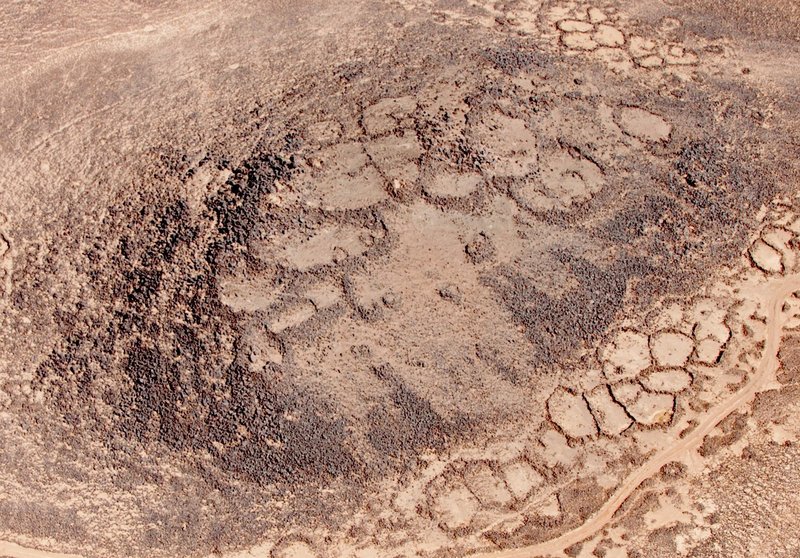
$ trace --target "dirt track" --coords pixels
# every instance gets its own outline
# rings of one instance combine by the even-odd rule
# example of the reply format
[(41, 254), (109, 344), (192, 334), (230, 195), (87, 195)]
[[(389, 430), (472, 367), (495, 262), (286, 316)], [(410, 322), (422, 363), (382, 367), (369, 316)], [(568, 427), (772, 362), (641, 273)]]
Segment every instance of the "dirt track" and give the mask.
[[(2, 7), (0, 136), (0, 541), (0, 555), (300, 557), (604, 555), (708, 554), (725, 547), (734, 555), (751, 552), (710, 509), (728, 506), (724, 489), (693, 501), (703, 476), (757, 454), (785, 462), (800, 425), (789, 416), (766, 414), (763, 401), (777, 399), (788, 410), (798, 401), (782, 339), (800, 327), (796, 272), (800, 231), (797, 79), (796, 2), (687, 5), (681, 2), (461, 1), (162, 3), (101, 0), (92, 5)], [(792, 555), (791, 540), (773, 552)]]
[(551, 540), (527, 547), (504, 551), (481, 554), (476, 556), (504, 558), (525, 558), (560, 554), (564, 549), (590, 537), (607, 525), (621, 506), (645, 480), (656, 475), (663, 466), (679, 458), (685, 453), (697, 450), (707, 435), (723, 420), (733, 412), (750, 402), (763, 387), (765, 382), (780, 366), (777, 356), (783, 334), (781, 310), (788, 297), (800, 287), (800, 276), (794, 275), (777, 279), (765, 285), (760, 285), (745, 294), (755, 299), (763, 299), (768, 310), (766, 324), (766, 342), (761, 360), (755, 372), (741, 389), (708, 412), (688, 435), (663, 448), (627, 477), (598, 511), (587, 521), (579, 527)]
[(0, 543), (0, 551), (5, 555), (15, 558), (78, 558), (80, 555), (72, 554), (67, 554), (38, 550), (30, 548), (26, 548), (20, 545), (10, 542), (4, 541)]
[[(783, 332), (782, 327), (784, 320), (781, 310), (789, 296), (800, 288), (800, 276), (792, 275), (772, 280), (764, 285), (758, 285), (747, 290), (744, 294), (752, 299), (763, 299), (768, 312), (766, 318), (766, 341), (762, 357), (754, 373), (740, 390), (704, 415), (696, 427), (687, 435), (677, 440), (671, 445), (663, 448), (627, 477), (598, 511), (579, 527), (553, 539), (532, 546), (474, 555), (487, 558), (525, 558), (560, 554), (564, 549), (588, 538), (606, 526), (613, 518), (619, 508), (637, 489), (643, 481), (657, 474), (663, 466), (679, 458), (686, 452), (696, 451), (710, 432), (730, 414), (748, 403), (763, 387), (765, 382), (780, 366), (777, 356)], [(79, 555), (46, 552), (30, 549), (8, 542), (1, 542), (0, 552), (15, 558), (73, 558)]]

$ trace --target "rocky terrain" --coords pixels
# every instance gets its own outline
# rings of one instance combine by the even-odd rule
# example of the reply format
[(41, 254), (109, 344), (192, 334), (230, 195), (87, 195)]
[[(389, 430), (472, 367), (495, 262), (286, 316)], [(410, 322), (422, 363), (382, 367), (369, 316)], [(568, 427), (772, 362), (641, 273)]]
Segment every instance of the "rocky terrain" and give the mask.
[(800, 441), (800, 148), (800, 5), (795, 1), (616, 2), (409, 0), (386, 2), (180, 2), (96, 0), (88, 4), (20, 2), (0, 7), (0, 93), (0, 438), (0, 555), (16, 558), (182, 556), (246, 558), (505, 557), (795, 556), (800, 552), (797, 448)]

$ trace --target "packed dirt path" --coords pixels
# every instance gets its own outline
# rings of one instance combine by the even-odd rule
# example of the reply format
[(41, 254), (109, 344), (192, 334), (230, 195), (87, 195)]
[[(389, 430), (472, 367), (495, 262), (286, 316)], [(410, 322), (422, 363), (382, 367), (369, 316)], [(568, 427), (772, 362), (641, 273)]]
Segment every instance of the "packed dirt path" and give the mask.
[(14, 558), (81, 558), (80, 555), (51, 552), (29, 548), (7, 541), (0, 541), (0, 555), (7, 556)]
[(757, 523), (758, 539), (742, 539), (724, 482), (753, 459), (758, 487), (746, 509), (798, 509), (787, 467), (799, 435), (794, 335), (800, 330), (800, 289), (796, 283), (800, 242), (800, 88), (797, 2), (580, 1), (564, 0), (213, 1), (93, 0), (88, 3), (26, 1), (0, 6), (0, 368), (0, 542), (0, 557), (436, 558), (567, 553), (571, 556), (714, 555), (746, 556), (767, 543), (775, 556), (792, 556), (796, 549), (769, 531), (776, 518)]
[(656, 475), (663, 466), (679, 458), (683, 454), (697, 450), (707, 435), (722, 421), (734, 411), (750, 403), (753, 397), (763, 388), (766, 381), (779, 368), (778, 353), (783, 333), (783, 327), (786, 317), (782, 312), (782, 308), (792, 293), (800, 290), (800, 274), (772, 279), (769, 283), (751, 286), (743, 291), (743, 295), (753, 300), (763, 300), (768, 311), (766, 318), (766, 341), (761, 360), (756, 370), (743, 387), (732, 396), (710, 410), (691, 432), (658, 452), (628, 476), (601, 508), (588, 520), (579, 527), (551, 540), (526, 547), (475, 555), (481, 558), (531, 558), (549, 556), (560, 556), (565, 549), (590, 537), (603, 528), (611, 521), (617, 511), (645, 480)]
[[(782, 310), (788, 298), (800, 288), (800, 275), (793, 274), (771, 279), (767, 283), (751, 285), (741, 291), (741, 295), (751, 300), (762, 300), (767, 310), (765, 343), (759, 365), (741, 389), (705, 414), (691, 432), (659, 451), (627, 477), (600, 509), (579, 527), (553, 539), (535, 545), (507, 550), (476, 554), (476, 558), (532, 558), (550, 556), (560, 556), (564, 550), (592, 536), (611, 522), (620, 507), (637, 489), (645, 480), (656, 475), (663, 466), (680, 458), (683, 454), (697, 450), (714, 428), (733, 412), (750, 403), (755, 396), (779, 367), (778, 354), (787, 317)], [(42, 551), (28, 548), (6, 541), (0, 541), (0, 554), (14, 558), (81, 558), (77, 555)]]

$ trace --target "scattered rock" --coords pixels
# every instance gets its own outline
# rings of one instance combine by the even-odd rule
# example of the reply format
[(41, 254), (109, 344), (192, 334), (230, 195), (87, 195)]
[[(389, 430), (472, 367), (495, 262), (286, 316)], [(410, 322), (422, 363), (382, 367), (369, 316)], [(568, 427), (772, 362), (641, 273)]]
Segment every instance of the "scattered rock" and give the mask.
[(455, 531), (467, 528), (475, 514), (481, 509), (481, 504), (468, 488), (463, 485), (457, 485), (449, 489), (446, 489), (434, 496), (431, 506), (431, 511), (435, 520), (438, 520), (440, 527), (450, 531)]
[(559, 150), (542, 156), (536, 180), (527, 180), (520, 186), (512, 189), (519, 201), (526, 206), (534, 210), (569, 209), (573, 204), (587, 201), (602, 188), (604, 183), (602, 171), (596, 164), (585, 158), (571, 154), (566, 150)]
[(697, 344), (693, 360), (699, 363), (704, 364), (712, 365), (717, 363), (721, 357), (723, 350), (723, 344), (713, 338), (707, 338), (702, 340)]
[(438, 290), (439, 294), (443, 299), (456, 303), (460, 303), (462, 300), (462, 295), (459, 288), (454, 285), (445, 285)]
[(691, 338), (681, 333), (670, 331), (663, 331), (655, 334), (651, 339), (651, 353), (657, 365), (664, 367), (681, 367), (685, 365), (694, 348), (694, 343)]
[(619, 114), (619, 124), (623, 131), (627, 134), (641, 140), (655, 142), (668, 140), (671, 133), (672, 126), (661, 117), (643, 109), (638, 107), (624, 107)]
[(484, 178), (479, 173), (461, 174), (457, 174), (446, 172), (437, 174), (432, 180), (423, 186), (423, 190), (429, 195), (436, 198), (458, 198), (465, 197), (473, 193)]
[(652, 54), (653, 50), (656, 48), (656, 44), (653, 40), (646, 39), (640, 36), (631, 36), (629, 42), (629, 50), (632, 56), (637, 58), (642, 57), (646, 57)]
[(630, 70), (634, 67), (634, 62), (625, 50), (617, 48), (602, 47), (595, 50), (595, 55), (605, 63), (609, 69), (615, 72), (620, 73)]
[(514, 498), (503, 480), (494, 474), (493, 470), (485, 463), (481, 462), (476, 464), (468, 464), (464, 473), (464, 481), (466, 485), (484, 506), (495, 507), (502, 507), (511, 504)]
[(396, 308), (400, 303), (400, 298), (395, 294), (390, 292), (383, 295), (381, 299), (382, 303), (388, 308)]
[(611, 385), (610, 389), (613, 394), (614, 398), (626, 407), (634, 402), (643, 391), (641, 386), (638, 382), (628, 381), (622, 381)]
[(327, 120), (312, 124), (308, 127), (305, 135), (308, 141), (313, 144), (321, 145), (325, 145), (333, 143), (341, 136), (342, 128), (339, 122), (332, 120)]
[(419, 171), (416, 160), (422, 155), (423, 151), (415, 132), (411, 130), (405, 130), (401, 135), (397, 136), (392, 135), (375, 140), (366, 145), (366, 150), (373, 162), (389, 181), (397, 180), (401, 183), (414, 183), (418, 177)]
[(579, 438), (596, 434), (597, 428), (593, 417), (586, 402), (581, 395), (574, 394), (564, 389), (558, 389), (548, 400), (547, 406), (551, 418), (569, 438)]
[(483, 146), (491, 159), (484, 169), (493, 176), (523, 177), (535, 170), (538, 159), (538, 140), (535, 133), (529, 128), (524, 119), (508, 117), (502, 114), (493, 114), (483, 123), (484, 129), (481, 140)]
[(588, 14), (589, 20), (593, 23), (600, 23), (607, 20), (606, 14), (599, 9), (594, 7), (588, 9)]
[(782, 273), (784, 269), (780, 252), (759, 238), (750, 248), (749, 253), (750, 257), (754, 265), (766, 273)]
[(618, 371), (615, 375), (629, 377), (635, 376), (651, 365), (650, 349), (647, 336), (641, 333), (629, 330), (619, 330), (612, 339), (610, 345), (606, 347), (602, 354), (603, 359), (613, 366)]
[(637, 422), (645, 426), (651, 426), (667, 424), (671, 420), (674, 407), (674, 397), (670, 395), (659, 393), (641, 392), (633, 403), (625, 406)]
[(614, 27), (609, 25), (602, 24), (597, 26), (597, 29), (593, 36), (594, 41), (601, 46), (612, 47), (617, 47), (623, 45), (625, 41), (624, 34)]
[(677, 393), (686, 389), (692, 384), (692, 376), (685, 370), (678, 367), (673, 369), (652, 371), (642, 378), (642, 383), (647, 390), (656, 392)]
[(585, 394), (595, 419), (602, 433), (611, 436), (615, 436), (620, 434), (630, 427), (633, 421), (622, 406), (613, 399), (606, 384), (597, 387), (590, 392)]
[(576, 32), (587, 33), (593, 30), (593, 26), (591, 23), (583, 21), (575, 20), (564, 20), (558, 23), (558, 28), (562, 31), (566, 33), (571, 33)]
[(568, 48), (576, 50), (584, 50), (589, 51), (597, 48), (598, 44), (594, 39), (592, 33), (580, 32), (574, 32), (570, 33), (566, 33), (562, 35), (561, 39), (564, 45)]
[(523, 461), (518, 461), (507, 465), (503, 468), (503, 472), (506, 485), (517, 500), (522, 500), (526, 498), (532, 489), (541, 484), (544, 480), (541, 474), (531, 465), (527, 462)]
[(656, 55), (650, 55), (636, 60), (638, 65), (644, 68), (654, 68), (662, 66), (664, 64), (664, 60), (660, 57)]
[(415, 97), (410, 96), (382, 99), (365, 110), (363, 114), (363, 125), (368, 134), (373, 135), (380, 135), (391, 131), (396, 127), (398, 123), (397, 119), (404, 117), (414, 111), (417, 105)]
[(485, 232), (481, 232), (472, 239), (465, 247), (465, 251), (468, 258), (474, 264), (482, 263), (491, 260), (495, 254), (495, 248), (490, 238)]
[(271, 555), (275, 558), (316, 558), (317, 555), (309, 544), (304, 542), (292, 542), (272, 551)]

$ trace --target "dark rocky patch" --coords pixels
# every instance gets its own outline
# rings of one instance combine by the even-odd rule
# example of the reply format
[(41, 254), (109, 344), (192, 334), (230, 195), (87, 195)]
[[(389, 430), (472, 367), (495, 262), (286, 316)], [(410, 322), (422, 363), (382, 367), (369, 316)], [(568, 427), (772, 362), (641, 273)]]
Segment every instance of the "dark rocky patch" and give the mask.
[(460, 417), (455, 421), (446, 420), (432, 408), (430, 402), (419, 396), (406, 386), (388, 364), (373, 368), (375, 375), (389, 386), (391, 403), (375, 407), (370, 412), (368, 421), (369, 425), (367, 437), (371, 445), (379, 452), (395, 459), (406, 460), (422, 449), (441, 451), (446, 445), (449, 439), (461, 432), (467, 425), (466, 417)]
[(510, 75), (516, 75), (533, 67), (546, 67), (552, 64), (552, 55), (541, 52), (534, 47), (517, 40), (512, 40), (501, 46), (496, 46), (483, 50), (481, 54), (484, 58), (497, 68)]
[(511, 269), (501, 269), (497, 275), (485, 277), (484, 282), (493, 289), (518, 322), (525, 326), (526, 335), (535, 348), (533, 359), (537, 365), (551, 364), (568, 356), (582, 343), (594, 340), (606, 330), (623, 304), (629, 278), (645, 276), (652, 271), (642, 259), (632, 258), (619, 260), (604, 270), (581, 258), (560, 250), (555, 254), (558, 260), (568, 264), (579, 283), (579, 287), (572, 289), (557, 299), (550, 296), (537, 289), (537, 279)]
[[(237, 263), (236, 246), (247, 246), (260, 228), (258, 205), (263, 195), (272, 191), (274, 181), (292, 172), (293, 159), (274, 155), (258, 155), (238, 168), (222, 193), (208, 200), (204, 214), (192, 216), (185, 201), (158, 194), (131, 200), (110, 212), (110, 218), (100, 229), (108, 236), (84, 256), (89, 261), (87, 274), (96, 305), (96, 310), (58, 313), (65, 339), (38, 369), (37, 383), (48, 395), (50, 405), (77, 431), (92, 431), (104, 441), (110, 453), (123, 459), (136, 445), (159, 444), (178, 452), (205, 451), (213, 456), (215, 466), (231, 475), (257, 483), (321, 481), (327, 478), (350, 476), (361, 469), (346, 447), (343, 421), (323, 416), (325, 406), (291, 387), (274, 366), (257, 372), (245, 366), (241, 340), (244, 323), (219, 301), (216, 282), (219, 273)], [(114, 230), (129, 231), (114, 241)], [(210, 228), (212, 233), (201, 238), (201, 231)]]
[(467, 257), (472, 263), (477, 264), (489, 261), (495, 256), (496, 249), (492, 240), (488, 234), (484, 232), (479, 232), (465, 247), (465, 252)]

